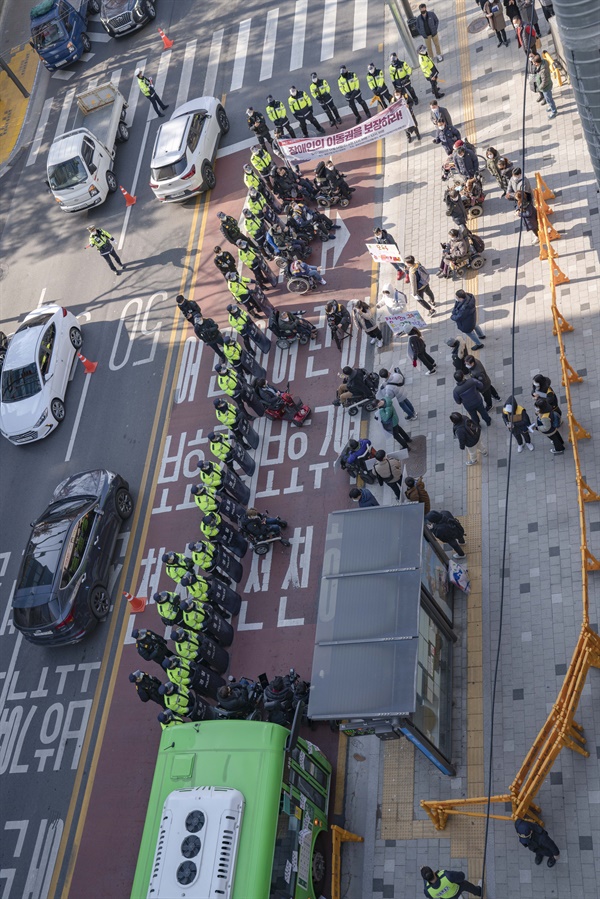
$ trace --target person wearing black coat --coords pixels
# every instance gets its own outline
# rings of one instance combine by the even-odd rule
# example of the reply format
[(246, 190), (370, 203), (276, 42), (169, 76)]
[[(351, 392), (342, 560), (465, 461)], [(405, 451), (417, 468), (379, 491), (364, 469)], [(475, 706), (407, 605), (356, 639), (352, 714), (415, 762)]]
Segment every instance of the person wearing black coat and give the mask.
[(176, 298), (176, 302), (178, 307), (186, 320), (190, 322), (193, 322), (194, 315), (200, 314), (200, 306), (194, 301), (188, 300), (182, 295), (178, 295)]
[(451, 358), (453, 366), (456, 371), (461, 371), (466, 374), (467, 372), (467, 368), (465, 362), (466, 357), (469, 355), (467, 348), (466, 342), (463, 338), (458, 337), (454, 338), (450, 338), (446, 341), (446, 345), (451, 348)]
[(129, 681), (135, 684), (138, 697), (144, 703), (150, 701), (154, 701), (163, 708), (165, 707), (164, 698), (158, 691), (162, 683), (157, 677), (148, 674), (140, 670), (137, 670), (129, 675)]
[(505, 403), (502, 412), (502, 418), (507, 428), (516, 441), (518, 446), (516, 452), (521, 453), (525, 444), (529, 450), (533, 452), (534, 448), (531, 438), (529, 428), (531, 421), (527, 412), (524, 408), (518, 404), (514, 396), (510, 395)]
[(446, 543), (451, 546), (454, 551), (453, 558), (462, 558), (466, 555), (462, 547), (465, 543), (465, 532), (460, 522), (447, 510), (438, 511), (432, 510), (425, 517), (426, 525), (428, 528), (441, 543)]
[(551, 385), (551, 379), (540, 373), (533, 377), (532, 382), (532, 388), (531, 395), (535, 398), (541, 398), (547, 400), (551, 407), (557, 410), (559, 414), (562, 414), (558, 403), (558, 399)]
[(457, 370), (454, 374), (454, 378), (456, 385), (453, 391), (453, 398), (456, 403), (463, 406), (471, 418), (476, 424), (480, 424), (479, 416), (481, 416), (489, 427), (492, 422), (491, 418), (484, 405), (482, 396), (483, 392), (483, 385), (482, 381), (473, 376), (467, 378), (464, 373)]
[(412, 360), (413, 367), (417, 367), (417, 361), (421, 361), (427, 370), (426, 375), (434, 373), (437, 369), (437, 365), (435, 361), (427, 351), (426, 344), (418, 328), (414, 327), (407, 330), (408, 338), (408, 342), (409, 356)]
[(458, 330), (467, 335), (473, 342), (472, 350), (478, 350), (483, 348), (482, 340), (485, 340), (486, 336), (480, 327), (477, 323), (477, 303), (474, 295), (459, 288), (455, 293), (456, 300), (451, 314), (451, 318), (456, 324)]
[(453, 152), (454, 143), (461, 138), (460, 132), (453, 126), (447, 123), (443, 119), (439, 119), (437, 125), (433, 140), (433, 143), (442, 145), (446, 152), (447, 156), (451, 156)]
[(500, 400), (500, 397), (492, 383), (490, 378), (482, 362), (475, 357), (469, 354), (464, 359), (467, 374), (480, 380), (483, 386), (482, 394), (485, 404), (486, 410), (489, 411), (493, 404), (492, 399)]
[(535, 864), (540, 865), (545, 857), (547, 857), (547, 866), (552, 867), (556, 864), (556, 860), (560, 854), (558, 847), (550, 837), (547, 831), (537, 823), (518, 818), (515, 821), (515, 828), (517, 832), (520, 844), (535, 853)]
[(221, 232), (227, 241), (235, 245), (238, 239), (244, 239), (244, 238), (237, 221), (233, 216), (228, 215), (223, 212), (218, 212), (217, 215), (221, 222), (220, 227)]
[(462, 226), (466, 227), (467, 215), (465, 206), (461, 195), (455, 187), (446, 192), (444, 199), (446, 209), (446, 213), (454, 222), (458, 227)]
[(213, 251), (215, 255), (213, 260), (216, 267), (223, 275), (226, 279), (228, 272), (233, 272), (237, 271), (237, 265), (234, 256), (228, 251), (222, 250), (220, 246), (216, 246)]
[(198, 309), (198, 313), (194, 315), (193, 319), (194, 331), (197, 338), (208, 346), (225, 362), (228, 362), (222, 349), (223, 345), (223, 338), (217, 323), (212, 319), (203, 317), (200, 309)]
[(477, 463), (477, 456), (478, 450), (482, 455), (487, 456), (488, 454), (485, 436), (480, 425), (475, 423), (472, 419), (458, 412), (454, 412), (449, 416), (453, 426), (453, 437), (458, 440), (460, 449), (467, 452), (467, 457), (466, 465), (471, 466)]
[(138, 629), (136, 628), (132, 630), (132, 635), (136, 642), (136, 647), (139, 654), (145, 661), (155, 661), (158, 665), (162, 665), (162, 661), (174, 654), (169, 649), (166, 641), (163, 637), (149, 629)]
[(467, 178), (470, 178), (479, 173), (479, 161), (476, 152), (468, 147), (462, 146), (456, 149), (453, 154), (453, 158), (456, 169), (460, 174)]

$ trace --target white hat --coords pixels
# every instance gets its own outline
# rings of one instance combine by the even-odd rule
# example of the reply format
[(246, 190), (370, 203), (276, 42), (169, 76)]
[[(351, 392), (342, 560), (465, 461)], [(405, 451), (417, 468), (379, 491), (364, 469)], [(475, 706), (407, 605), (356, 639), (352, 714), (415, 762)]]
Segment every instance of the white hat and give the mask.
[(137, 68), (135, 72), (135, 77), (139, 76), (143, 74), (143, 70), (141, 68)]

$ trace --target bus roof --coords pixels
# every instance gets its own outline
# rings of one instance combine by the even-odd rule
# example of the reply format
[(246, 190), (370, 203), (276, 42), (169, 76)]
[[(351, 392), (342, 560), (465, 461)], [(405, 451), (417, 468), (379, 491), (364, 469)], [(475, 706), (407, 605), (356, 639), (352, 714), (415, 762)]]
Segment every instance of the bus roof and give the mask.
[(289, 732), (281, 726), (263, 722), (239, 720), (225, 720), (175, 725), (163, 730), (143, 834), (131, 899), (146, 899), (155, 853), (164, 802), (173, 791), (202, 786), (234, 787), (244, 795), (245, 804), (232, 899), (264, 899), (269, 895), (285, 754), (285, 745)]

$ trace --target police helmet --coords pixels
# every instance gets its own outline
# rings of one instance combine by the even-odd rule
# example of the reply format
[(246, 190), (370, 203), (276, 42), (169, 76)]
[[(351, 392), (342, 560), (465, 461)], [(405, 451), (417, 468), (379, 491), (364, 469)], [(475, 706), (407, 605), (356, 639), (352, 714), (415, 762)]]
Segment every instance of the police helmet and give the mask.
[(227, 370), (225, 369), (227, 368), (225, 364), (221, 363), (217, 363), (214, 368), (214, 371), (220, 374)]
[(168, 564), (173, 564), (176, 560), (176, 553), (173, 552), (163, 553), (162, 559), (163, 563)]
[[(200, 495), (204, 495), (205, 489), (202, 485), (194, 485), (191, 489), (191, 494), (196, 496)], [(193, 544), (189, 544), (189, 549), (193, 548)]]
[(138, 670), (134, 672), (129, 674), (129, 681), (132, 683), (136, 683), (140, 681), (143, 675), (141, 671)]
[(162, 660), (161, 667), (165, 670), (172, 669), (180, 666), (181, 663), (179, 658), (176, 656), (169, 656)]
[[(237, 343), (235, 336), (230, 334), (226, 334), (224, 335), (223, 336), (223, 343), (228, 345)], [(210, 469), (205, 469), (201, 466), (201, 470), (208, 470)]]
[(194, 608), (194, 604), (193, 600), (188, 598), (181, 601), (180, 606), (180, 607), (183, 611), (189, 611), (193, 609)]
[(203, 522), (209, 526), (218, 524), (217, 516), (213, 512), (209, 512), (204, 518)]
[(172, 681), (168, 681), (159, 687), (159, 693), (162, 695), (171, 695), (176, 692), (176, 685)]
[(225, 213), (221, 211), (220, 210), (217, 214), (217, 217), (221, 220), (225, 220), (227, 217)]
[(208, 440), (211, 442), (220, 440), (220, 435), (217, 435), (214, 431), (210, 431), (207, 435)]
[(213, 400), (213, 404), (215, 408), (219, 408), (224, 405), (226, 405), (226, 401), (222, 398), (217, 398)]
[(136, 628), (135, 627), (132, 631), (132, 636), (135, 638), (133, 639), (138, 639), (139, 635), (139, 630)]
[(238, 276), (237, 272), (234, 272), (230, 271), (229, 273), (228, 271), (226, 277), (228, 281), (234, 281), (238, 280)]
[(178, 628), (173, 628), (170, 635), (170, 639), (176, 642), (185, 641), (187, 638), (186, 630), (180, 627), (176, 627)]
[(239, 309), (237, 305), (235, 304), (229, 304), (226, 308), (226, 310), (231, 314), (236, 315), (239, 313)]
[(191, 575), (187, 575), (183, 576), (180, 582), (182, 586), (186, 587), (192, 584)]
[(247, 174), (252, 174), (253, 172), (252, 166), (248, 163), (245, 163), (243, 167), (244, 172), (249, 173)]

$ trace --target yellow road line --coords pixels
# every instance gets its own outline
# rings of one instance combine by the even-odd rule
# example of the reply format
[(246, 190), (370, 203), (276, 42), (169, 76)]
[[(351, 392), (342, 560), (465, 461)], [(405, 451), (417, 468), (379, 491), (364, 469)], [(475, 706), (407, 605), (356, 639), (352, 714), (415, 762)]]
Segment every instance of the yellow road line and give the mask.
[[(54, 899), (72, 827), (88, 756), (90, 744), (104, 683), (109, 671), (109, 657), (116, 629), (117, 615), (113, 613), (98, 682), (91, 710), (61, 841), (47, 898)], [(128, 617), (125, 616), (117, 652), (117, 658), (113, 666), (104, 713), (102, 717), (101, 730), (94, 749), (94, 756), (88, 778), (82, 811), (79, 819), (66, 882), (62, 895), (67, 896), (73, 872), (89, 799), (102, 742), (101, 738), (104, 732), (116, 675), (121, 654)], [(180, 312), (176, 309), (171, 331), (168, 352), (146, 459), (143, 471), (139, 494), (144, 495), (160, 420), (160, 413), (167, 384), (167, 374), (175, 344)], [(181, 291), (184, 289), (200, 211), (203, 204), (199, 203), (194, 211), (186, 253), (186, 259), (181, 280)], [(116, 596), (120, 596), (123, 586), (122, 580), (129, 566), (134, 540), (130, 538), (128, 551), (123, 566), (123, 573)], [(135, 570), (139, 568), (140, 558), (149, 524), (150, 514), (147, 509)], [(137, 506), (131, 533), (136, 533), (141, 518), (142, 507)], [(165, 422), (161, 443), (164, 438)]]

